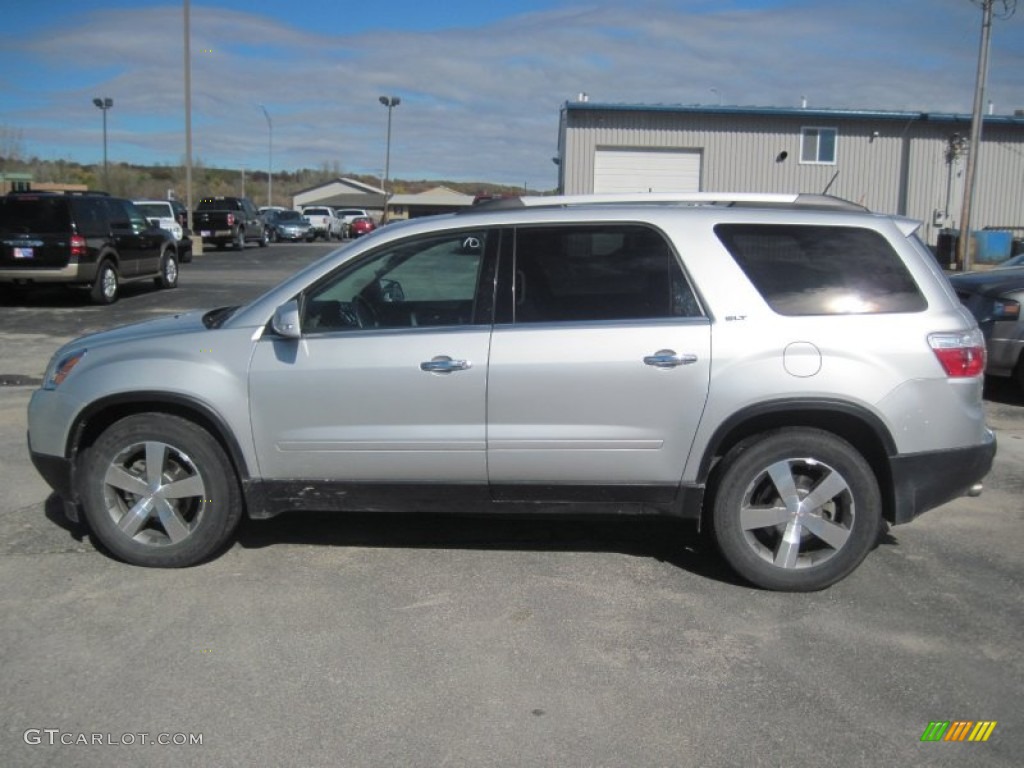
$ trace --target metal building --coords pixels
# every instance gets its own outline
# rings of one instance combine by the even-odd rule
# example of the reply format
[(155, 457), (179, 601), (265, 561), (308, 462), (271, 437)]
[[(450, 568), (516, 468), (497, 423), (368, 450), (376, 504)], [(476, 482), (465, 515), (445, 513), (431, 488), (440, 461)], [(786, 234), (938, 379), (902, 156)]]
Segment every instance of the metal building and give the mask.
[[(825, 109), (602, 104), (583, 100), (565, 103), (561, 111), (558, 143), (559, 189), (565, 194), (665, 191), (788, 192), (827, 193), (857, 202), (877, 212), (901, 214), (923, 221), (922, 238), (934, 245), (941, 229), (959, 227), (970, 115), (920, 112)], [(1024, 228), (1024, 111), (1011, 115), (984, 116), (971, 228)]]

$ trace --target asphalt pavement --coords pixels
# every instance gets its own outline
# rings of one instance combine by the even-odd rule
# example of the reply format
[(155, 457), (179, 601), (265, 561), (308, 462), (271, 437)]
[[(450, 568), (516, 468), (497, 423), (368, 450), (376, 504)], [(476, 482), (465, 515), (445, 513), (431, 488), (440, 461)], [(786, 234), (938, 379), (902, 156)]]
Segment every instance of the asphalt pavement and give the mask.
[[(986, 408), (1001, 444), (983, 496), (957, 500), (889, 532), (855, 574), (827, 591), (811, 594), (773, 594), (743, 586), (693, 531), (671, 521), (480, 520), (466, 517), (299, 514), (243, 524), (237, 545), (205, 566), (171, 572), (126, 566), (94, 550), (84, 529), (64, 521), (60, 504), (28, 462), (24, 409), (51, 353), (71, 336), (169, 312), (244, 302), (330, 248), (304, 244), (198, 255), (172, 292), (132, 285), (113, 307), (95, 307), (61, 288), (0, 304), (0, 643), (0, 765), (5, 766), (848, 766), (1018, 766), (1024, 744), (1021, 575), (1024, 546), (1024, 400), (1009, 387), (990, 386)], [(932, 721), (997, 722), (986, 742), (922, 742), (921, 736)]]

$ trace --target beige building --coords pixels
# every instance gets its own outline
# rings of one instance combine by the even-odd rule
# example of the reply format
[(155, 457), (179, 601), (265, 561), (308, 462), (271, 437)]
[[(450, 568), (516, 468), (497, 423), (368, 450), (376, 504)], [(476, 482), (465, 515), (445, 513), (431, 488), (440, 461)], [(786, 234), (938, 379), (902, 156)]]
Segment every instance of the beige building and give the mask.
[[(564, 194), (665, 191), (797, 192), (833, 194), (880, 212), (900, 214), (923, 221), (922, 237), (933, 245), (944, 228), (958, 229), (963, 195), (967, 137), (970, 133), (970, 115), (900, 111), (702, 106), (630, 105), (567, 101), (561, 110), (558, 147), (559, 187)], [(1024, 111), (1011, 115), (987, 115), (984, 119), (977, 175), (978, 181), (971, 228), (1019, 229), (1017, 236), (1024, 236)]]

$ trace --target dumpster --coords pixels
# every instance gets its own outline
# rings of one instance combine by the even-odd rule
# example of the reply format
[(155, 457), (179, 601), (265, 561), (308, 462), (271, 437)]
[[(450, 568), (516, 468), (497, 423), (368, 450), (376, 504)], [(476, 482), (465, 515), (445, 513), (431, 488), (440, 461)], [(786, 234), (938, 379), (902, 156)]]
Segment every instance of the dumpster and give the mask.
[(1012, 232), (1003, 230), (983, 230), (972, 232), (973, 248), (973, 263), (983, 265), (995, 265), (1010, 258), (1012, 254)]

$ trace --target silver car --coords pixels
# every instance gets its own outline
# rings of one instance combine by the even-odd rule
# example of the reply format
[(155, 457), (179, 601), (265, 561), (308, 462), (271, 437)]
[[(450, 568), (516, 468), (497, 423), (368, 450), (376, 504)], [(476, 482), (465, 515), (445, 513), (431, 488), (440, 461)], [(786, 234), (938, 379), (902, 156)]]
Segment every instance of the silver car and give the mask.
[(78, 339), (57, 352), (29, 406), (29, 443), (35, 466), (112, 554), (145, 566), (183, 567), (209, 559), (229, 543), (242, 514), (261, 519), (292, 510), (655, 514), (681, 517), (710, 528), (724, 557), (744, 579), (763, 588), (802, 591), (825, 588), (854, 571), (875, 544), (884, 520), (896, 525), (979, 487), (996, 451), (981, 408), (984, 338), (907, 219), (877, 215), (837, 199), (814, 196), (696, 194), (509, 199), (387, 227), (317, 262), (246, 306), (179, 315)]

